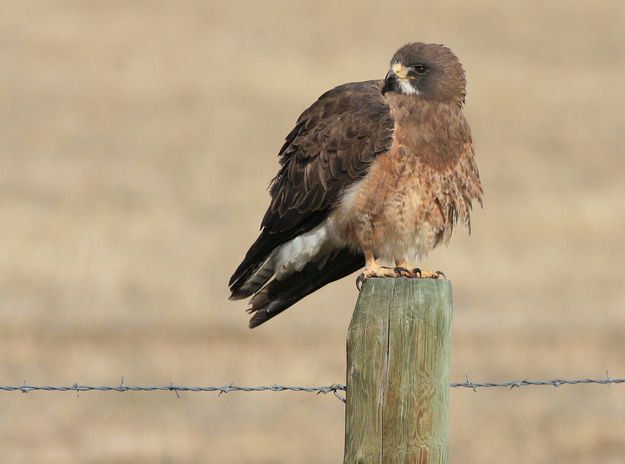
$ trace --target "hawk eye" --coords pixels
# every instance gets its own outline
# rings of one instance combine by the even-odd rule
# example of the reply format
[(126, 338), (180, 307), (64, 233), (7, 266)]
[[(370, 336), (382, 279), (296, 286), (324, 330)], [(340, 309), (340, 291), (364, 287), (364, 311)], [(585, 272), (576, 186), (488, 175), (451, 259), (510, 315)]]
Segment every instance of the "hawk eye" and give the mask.
[(425, 74), (428, 68), (424, 65), (418, 64), (412, 66), (413, 69), (416, 74)]

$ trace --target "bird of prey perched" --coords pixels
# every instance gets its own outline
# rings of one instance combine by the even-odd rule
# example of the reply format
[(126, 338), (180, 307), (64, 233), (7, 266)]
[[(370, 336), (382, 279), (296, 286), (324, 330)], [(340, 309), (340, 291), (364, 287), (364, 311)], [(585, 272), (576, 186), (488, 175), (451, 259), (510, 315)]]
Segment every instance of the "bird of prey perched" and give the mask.
[[(410, 43), (401, 47), (392, 58), (385, 79), (343, 84), (325, 93), (302, 114), (279, 152), (280, 169), (270, 186), (271, 202), (262, 222), (260, 234), (230, 279), (231, 300), (250, 297), (251, 328), (258, 326), (321, 287), (364, 267), (364, 277), (433, 277), (437, 275), (413, 267), (440, 243), (447, 243), (457, 221), (469, 226), (472, 201), (482, 202), (482, 190), (474, 157), (470, 128), (462, 113), (465, 96), (465, 75), (458, 58), (446, 47), (438, 44)], [(394, 263), (394, 268), (381, 267), (378, 260)]]

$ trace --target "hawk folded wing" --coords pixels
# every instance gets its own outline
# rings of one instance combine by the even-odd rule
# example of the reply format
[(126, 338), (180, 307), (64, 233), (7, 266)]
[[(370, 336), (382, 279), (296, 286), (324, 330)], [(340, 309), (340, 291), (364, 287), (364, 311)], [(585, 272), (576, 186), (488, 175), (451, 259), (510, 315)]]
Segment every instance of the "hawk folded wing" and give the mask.
[[(271, 258), (279, 247), (299, 236), (316, 228), (325, 221), (346, 187), (364, 176), (373, 160), (388, 150), (392, 142), (393, 122), (381, 92), (383, 81), (368, 81), (341, 85), (325, 93), (301, 115), (279, 153), (281, 168), (270, 185), (271, 203), (262, 221), (260, 234), (233, 275), (229, 283), (233, 299), (246, 298), (258, 292), (275, 274), (275, 263)], [(292, 283), (287, 276), (269, 283), (260, 296), (252, 300), (252, 311), (257, 311), (278, 289), (292, 293), (281, 305), (273, 301), (272, 316), (309, 293), (362, 267), (364, 259), (361, 253), (341, 248), (321, 257), (324, 261), (316, 261), (314, 256), (298, 274), (297, 281), (309, 281), (306, 289), (288, 287)], [(336, 266), (347, 258), (348, 264)], [(282, 307), (288, 299), (289, 305)]]

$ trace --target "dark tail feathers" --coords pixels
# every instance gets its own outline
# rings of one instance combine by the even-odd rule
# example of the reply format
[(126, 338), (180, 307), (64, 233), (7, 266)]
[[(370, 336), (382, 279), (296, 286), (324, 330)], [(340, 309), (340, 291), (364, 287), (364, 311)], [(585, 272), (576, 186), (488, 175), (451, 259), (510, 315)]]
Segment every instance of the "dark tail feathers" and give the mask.
[(257, 327), (280, 313), (301, 299), (327, 284), (343, 277), (363, 267), (365, 263), (362, 254), (343, 248), (332, 252), (330, 256), (323, 263), (316, 261), (311, 261), (300, 271), (294, 273), (283, 280), (273, 280), (257, 292), (250, 301), (251, 306), (247, 311), (253, 315), (249, 323), (250, 328)]

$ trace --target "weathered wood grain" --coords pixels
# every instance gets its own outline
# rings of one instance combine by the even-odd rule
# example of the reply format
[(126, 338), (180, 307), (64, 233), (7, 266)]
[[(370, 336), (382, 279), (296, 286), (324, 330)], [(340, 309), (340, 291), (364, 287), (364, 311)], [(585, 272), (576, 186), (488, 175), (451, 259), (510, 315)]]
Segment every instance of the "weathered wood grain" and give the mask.
[(349, 329), (347, 341), (347, 402), (346, 406), (345, 463), (401, 463), (438, 464), (447, 462), (447, 417), (451, 323), (452, 311), (451, 284), (447, 280), (392, 278), (381, 279), (373, 278), (365, 282), (360, 293)]

